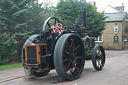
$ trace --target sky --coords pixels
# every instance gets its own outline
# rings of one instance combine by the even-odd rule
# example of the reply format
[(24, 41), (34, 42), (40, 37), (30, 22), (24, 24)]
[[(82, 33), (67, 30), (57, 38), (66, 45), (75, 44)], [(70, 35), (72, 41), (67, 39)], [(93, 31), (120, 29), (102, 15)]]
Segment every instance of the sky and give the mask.
[[(98, 11), (100, 11), (105, 8), (109, 5), (113, 7), (120, 6), (122, 6), (122, 2), (123, 3), (125, 7), (125, 11), (127, 11), (128, 13), (128, 0), (85, 0), (88, 2), (96, 2), (96, 6)], [(57, 4), (57, 0), (50, 0), (52, 1), (54, 6), (58, 5)], [(40, 0), (41, 2), (45, 0)]]
[(125, 8), (124, 7), (125, 11), (127, 11), (128, 13), (128, 0), (85, 0), (88, 2), (96, 2), (96, 6), (98, 11), (100, 11), (105, 8), (109, 5), (113, 7), (120, 6), (122, 6), (122, 2), (124, 4)]

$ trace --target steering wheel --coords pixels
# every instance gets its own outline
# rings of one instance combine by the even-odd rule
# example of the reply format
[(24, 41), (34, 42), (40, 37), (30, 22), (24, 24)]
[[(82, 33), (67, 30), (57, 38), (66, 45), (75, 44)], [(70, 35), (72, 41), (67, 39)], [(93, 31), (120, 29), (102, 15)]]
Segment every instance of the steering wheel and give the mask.
[(60, 32), (62, 30), (63, 26), (61, 23), (56, 23), (58, 24), (55, 24), (53, 28), (53, 32), (56, 33)]

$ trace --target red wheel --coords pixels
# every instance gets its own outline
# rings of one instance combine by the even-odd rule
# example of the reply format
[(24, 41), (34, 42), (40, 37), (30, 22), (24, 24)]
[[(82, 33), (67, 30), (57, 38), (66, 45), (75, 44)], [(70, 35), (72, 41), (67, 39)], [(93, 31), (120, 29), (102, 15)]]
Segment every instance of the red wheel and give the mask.
[(58, 24), (54, 25), (53, 30), (54, 33), (57, 33), (61, 31), (63, 27), (64, 26), (60, 23), (56, 23)]

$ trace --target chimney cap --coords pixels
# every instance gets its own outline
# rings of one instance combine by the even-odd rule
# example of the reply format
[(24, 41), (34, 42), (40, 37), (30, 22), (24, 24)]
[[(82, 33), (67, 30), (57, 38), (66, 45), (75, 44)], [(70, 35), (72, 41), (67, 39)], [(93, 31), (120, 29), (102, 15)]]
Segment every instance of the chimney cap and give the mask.
[(93, 2), (93, 7), (96, 8), (98, 8), (96, 6), (96, 2)]
[(122, 3), (122, 6), (124, 6), (124, 3)]
[(96, 2), (93, 2), (93, 6), (96, 6)]

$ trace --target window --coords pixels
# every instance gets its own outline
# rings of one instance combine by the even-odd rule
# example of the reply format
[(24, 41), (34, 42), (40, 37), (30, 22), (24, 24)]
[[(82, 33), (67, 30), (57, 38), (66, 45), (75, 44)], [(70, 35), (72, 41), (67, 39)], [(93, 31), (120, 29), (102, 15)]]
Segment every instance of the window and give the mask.
[(98, 36), (96, 39), (95, 37), (95, 42), (103, 42), (103, 35)]

